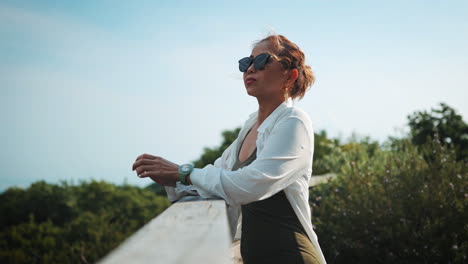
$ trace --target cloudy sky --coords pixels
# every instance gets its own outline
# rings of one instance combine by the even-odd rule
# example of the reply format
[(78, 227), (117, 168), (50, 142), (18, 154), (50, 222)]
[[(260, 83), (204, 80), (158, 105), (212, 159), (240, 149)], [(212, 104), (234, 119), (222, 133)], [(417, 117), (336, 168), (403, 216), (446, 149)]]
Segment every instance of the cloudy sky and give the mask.
[(445, 101), (467, 119), (468, 111), (468, 1), (324, 1), (124, 1), (18, 1), (0, 0), (0, 185), (0, 191), (12, 186), (26, 187), (34, 181), (43, 180), (50, 182), (100, 179), (120, 184), (126, 182), (142, 186), (149, 184), (151, 180), (137, 178), (130, 168), (136, 157), (144, 152), (159, 155), (179, 164), (196, 160), (205, 148), (220, 145), (222, 131), (240, 126), (257, 107), (255, 99), (247, 96), (237, 64), (238, 59), (250, 55), (251, 44), (272, 32), (285, 35), (302, 48), (317, 77), (317, 81), (305, 98), (297, 104), (310, 115), (315, 131), (326, 130), (330, 136), (346, 138), (354, 132), (383, 142), (389, 135), (399, 135), (406, 130), (406, 116), (418, 110), (428, 110)]

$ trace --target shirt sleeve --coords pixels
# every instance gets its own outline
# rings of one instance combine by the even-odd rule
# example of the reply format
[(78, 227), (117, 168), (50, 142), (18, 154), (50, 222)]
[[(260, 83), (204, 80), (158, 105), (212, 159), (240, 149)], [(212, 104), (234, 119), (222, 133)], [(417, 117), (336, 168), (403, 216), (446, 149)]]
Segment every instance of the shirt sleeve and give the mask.
[(311, 173), (311, 162), (313, 151), (313, 135), (300, 118), (296, 117), (288, 117), (273, 128), (273, 130), (264, 142), (262, 150), (257, 154), (257, 159), (248, 166), (235, 171), (215, 166), (196, 169), (192, 172), (190, 178), (193, 184), (201, 196), (214, 196), (222, 198), (230, 205), (241, 205), (256, 201), (265, 199), (284, 189), (299, 178)]
[[(193, 186), (186, 186), (177, 181), (176, 186), (177, 187), (165, 186), (165, 188), (169, 202), (174, 202), (185, 196), (190, 195), (199, 195), (198, 190)], [(222, 156), (216, 159), (213, 165), (209, 164), (203, 168), (209, 168), (211, 167), (218, 168), (231, 169), (226, 166), (227, 162), (225, 161), (231, 156), (231, 150), (235, 147), (232, 147), (236, 145), (237, 139), (222, 153)], [(217, 197), (212, 194), (206, 193), (200, 196), (204, 198), (210, 198)]]

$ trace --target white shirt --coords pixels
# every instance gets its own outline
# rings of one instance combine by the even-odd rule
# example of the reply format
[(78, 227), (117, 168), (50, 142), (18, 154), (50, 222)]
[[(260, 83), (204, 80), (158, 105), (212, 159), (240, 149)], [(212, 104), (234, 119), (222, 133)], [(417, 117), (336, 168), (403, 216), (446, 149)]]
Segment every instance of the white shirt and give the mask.
[[(283, 189), (286, 196), (315, 248), (320, 255), (322, 262), (326, 263), (318, 242), (317, 237), (312, 227), (311, 212), (309, 205), (309, 182), (312, 172), (312, 164), (314, 145), (314, 134), (311, 122), (307, 114), (300, 109), (291, 105), (291, 100), (279, 105), (264, 121), (257, 130), (258, 134), (256, 142), (257, 150), (257, 158), (247, 166), (232, 172), (232, 168), (236, 161), (239, 148), (247, 133), (257, 122), (258, 112), (251, 114), (241, 130), (236, 140), (223, 152), (222, 156), (215, 161), (214, 165), (208, 165), (202, 169), (194, 169), (189, 176), (194, 188), (202, 198), (218, 197), (224, 199), (228, 206), (228, 216), (232, 232), (240, 230), (241, 205), (269, 198)], [(166, 187), (169, 199), (174, 200), (178, 199), (187, 188), (178, 183), (176, 188)]]

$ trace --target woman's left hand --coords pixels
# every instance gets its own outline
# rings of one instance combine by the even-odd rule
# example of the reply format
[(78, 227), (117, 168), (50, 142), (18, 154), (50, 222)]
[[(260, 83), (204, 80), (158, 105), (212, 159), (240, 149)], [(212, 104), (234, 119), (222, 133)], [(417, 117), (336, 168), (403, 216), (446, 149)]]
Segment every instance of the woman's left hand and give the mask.
[(179, 179), (179, 175), (178, 171), (179, 165), (171, 162), (161, 157), (155, 156), (148, 154), (143, 154), (138, 157), (133, 165), (132, 170), (135, 170), (137, 174), (140, 178), (150, 177), (152, 180), (161, 185), (168, 186), (176, 186), (176, 183)]

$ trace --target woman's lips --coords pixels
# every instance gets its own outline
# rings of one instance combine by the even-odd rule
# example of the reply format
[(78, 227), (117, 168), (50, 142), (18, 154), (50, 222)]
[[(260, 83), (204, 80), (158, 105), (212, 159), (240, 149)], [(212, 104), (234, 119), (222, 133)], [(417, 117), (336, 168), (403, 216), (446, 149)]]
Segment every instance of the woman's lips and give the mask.
[(256, 79), (251, 77), (250, 77), (246, 79), (245, 80), (245, 84), (248, 85), (249, 85), (256, 81)]

